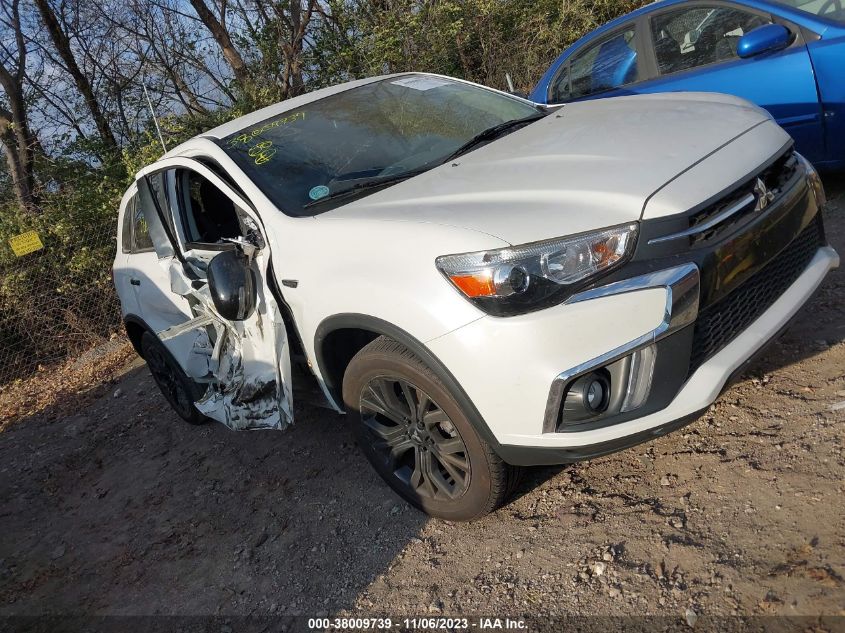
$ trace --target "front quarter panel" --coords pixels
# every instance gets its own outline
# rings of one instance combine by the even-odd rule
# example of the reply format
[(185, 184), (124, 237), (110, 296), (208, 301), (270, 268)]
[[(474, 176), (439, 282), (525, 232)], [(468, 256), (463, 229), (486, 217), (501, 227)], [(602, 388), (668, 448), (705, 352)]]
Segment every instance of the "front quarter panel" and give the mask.
[(340, 314), (355, 314), (371, 316), (396, 326), (423, 343), (447, 333), (482, 317), (483, 313), (466, 300), (436, 269), (435, 260), (439, 255), (504, 247), (509, 245), (498, 238), (466, 229), (409, 221), (346, 220), (342, 218), (304, 218), (292, 221), (275, 217), (264, 220), (269, 229), (276, 231), (283, 248), (274, 263), (276, 275), (298, 327), (309, 358), (315, 359), (314, 339), (318, 328), (325, 319)]

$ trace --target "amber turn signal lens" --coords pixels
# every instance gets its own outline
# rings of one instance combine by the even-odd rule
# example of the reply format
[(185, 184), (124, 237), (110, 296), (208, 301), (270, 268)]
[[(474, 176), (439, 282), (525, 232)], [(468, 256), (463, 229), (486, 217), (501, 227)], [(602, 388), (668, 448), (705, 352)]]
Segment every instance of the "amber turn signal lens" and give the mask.
[(450, 276), (450, 280), (468, 297), (472, 298), (495, 295), (496, 290), (492, 275), (485, 271), (471, 275), (460, 275)]

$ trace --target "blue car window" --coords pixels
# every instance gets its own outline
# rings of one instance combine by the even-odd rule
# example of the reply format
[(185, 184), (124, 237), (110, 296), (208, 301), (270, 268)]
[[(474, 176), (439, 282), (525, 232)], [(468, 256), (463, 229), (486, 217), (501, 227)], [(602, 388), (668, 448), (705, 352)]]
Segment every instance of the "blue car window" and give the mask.
[(550, 95), (552, 102), (580, 98), (588, 95), (618, 88), (636, 81), (638, 76), (637, 57), (634, 40), (635, 30), (631, 29), (619, 32), (575, 55), (569, 64), (565, 67), (552, 84)]
[(557, 103), (570, 99), (569, 70), (569, 63), (563, 65), (557, 76), (553, 81), (550, 87), (549, 94), (549, 103)]
[(731, 7), (698, 5), (694, 7), (674, 10), (659, 14), (652, 20), (652, 36), (659, 72), (664, 75), (692, 69), (701, 66), (728, 61), (738, 58), (736, 51), (740, 37), (750, 31), (772, 21), (759, 15)]

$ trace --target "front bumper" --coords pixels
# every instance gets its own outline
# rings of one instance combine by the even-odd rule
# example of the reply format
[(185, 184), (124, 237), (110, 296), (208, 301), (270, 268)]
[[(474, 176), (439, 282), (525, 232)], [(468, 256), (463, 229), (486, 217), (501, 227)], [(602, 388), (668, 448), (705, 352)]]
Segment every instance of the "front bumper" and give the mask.
[(525, 465), (564, 463), (592, 458), (631, 446), (664, 435), (697, 419), (716, 399), (737, 372), (781, 333), (822, 282), (829, 270), (838, 266), (840, 258), (832, 248), (824, 247), (819, 250), (802, 276), (761, 316), (727, 346), (704, 363), (695, 371), (678, 394), (666, 408), (641, 418), (591, 431), (576, 433), (547, 433), (532, 438), (520, 437), (511, 445), (501, 447), (500, 456), (510, 463)]
[[(668, 257), (677, 265), (650, 271), (588, 291), (562, 305), (528, 315), (503, 319), (486, 317), (426, 344), (449, 368), (483, 418), (500, 456), (510, 463), (520, 465), (564, 463), (591, 458), (651, 439), (692, 421), (716, 399), (731, 377), (786, 326), (819, 286), (829, 270), (839, 265), (839, 256), (828, 245), (806, 252), (808, 261), (762, 313), (736, 333), (718, 351), (691, 363), (694, 345), (693, 324), (702, 309), (712, 312), (730, 292), (722, 286), (720, 295), (704, 284), (711, 274), (713, 258), (724, 266), (725, 252), (736, 253), (736, 248), (724, 249), (724, 243), (697, 264)], [(652, 392), (662, 394), (649, 400), (650, 404), (605, 423), (557, 427), (562, 387), (573, 377), (654, 342), (667, 348), (683, 349), (661, 373), (655, 370)], [(786, 209), (775, 209), (760, 221), (755, 231), (769, 223), (773, 229), (768, 244), (776, 238), (774, 231), (795, 235), (800, 231), (790, 223), (799, 221), (808, 227), (817, 212), (812, 196), (803, 188)], [(658, 349), (658, 358), (671, 358), (673, 353)], [(710, 301), (699, 306), (697, 297)], [(750, 284), (748, 275), (741, 282)]]
[[(733, 374), (782, 330), (814, 293), (829, 271), (839, 265), (839, 256), (828, 246), (819, 249), (803, 273), (774, 304), (724, 348), (701, 365), (687, 381), (667, 407), (648, 415), (609, 426), (578, 432), (543, 432), (550, 385), (558, 376), (551, 376), (543, 381), (531, 367), (548, 365), (548, 355), (537, 355), (538, 347), (530, 345), (535, 362), (529, 364), (515, 348), (505, 359), (479, 343), (491, 335), (497, 342), (495, 348), (520, 345), (520, 336), (513, 332), (505, 332), (483, 319), (427, 344), (450, 369), (476, 406), (499, 445), (496, 450), (504, 460), (517, 465), (555, 464), (581, 460), (615, 451), (664, 434), (693, 420), (715, 400)], [(654, 313), (655, 306), (649, 293), (659, 292), (664, 300), (657, 308), (660, 313), (668, 298), (668, 290), (649, 289), (582, 302), (581, 306), (591, 308), (596, 322), (602, 322), (608, 312), (628, 314), (634, 319), (638, 311), (632, 303), (619, 304), (618, 299), (643, 299), (641, 312)], [(533, 332), (522, 332), (526, 338), (547, 340), (550, 356), (557, 356), (561, 351), (548, 324), (534, 323)], [(640, 341), (666, 321), (661, 314), (655, 325), (630, 338), (628, 342)], [(589, 318), (588, 314), (579, 314), (579, 318)], [(471, 380), (468, 374), (474, 374), (479, 377)]]

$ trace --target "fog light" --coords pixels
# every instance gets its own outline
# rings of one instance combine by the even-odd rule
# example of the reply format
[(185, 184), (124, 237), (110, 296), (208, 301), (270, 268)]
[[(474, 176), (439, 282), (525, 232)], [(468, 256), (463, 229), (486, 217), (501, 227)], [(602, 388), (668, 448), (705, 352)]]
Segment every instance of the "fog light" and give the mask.
[(605, 372), (592, 372), (575, 380), (566, 392), (563, 408), (563, 419), (567, 421), (575, 421), (587, 419), (597, 416), (606, 410), (610, 397), (610, 382)]
[(650, 392), (657, 348), (653, 345), (635, 351), (632, 356), (625, 396), (621, 408), (622, 412), (630, 411), (638, 408), (644, 404)]

